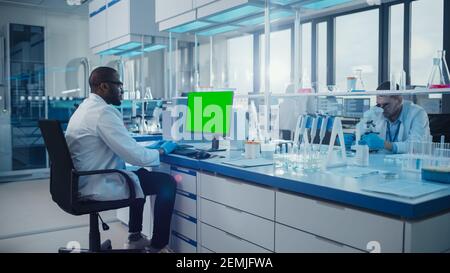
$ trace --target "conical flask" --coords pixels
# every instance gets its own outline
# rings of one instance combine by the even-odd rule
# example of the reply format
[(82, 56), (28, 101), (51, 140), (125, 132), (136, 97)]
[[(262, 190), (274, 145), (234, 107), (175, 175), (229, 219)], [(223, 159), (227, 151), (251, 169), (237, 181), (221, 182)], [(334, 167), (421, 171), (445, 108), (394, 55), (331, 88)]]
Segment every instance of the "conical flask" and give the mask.
[(445, 50), (439, 50), (436, 58), (433, 58), (433, 66), (428, 82), (428, 89), (446, 88), (450, 88), (450, 76), (448, 67), (446, 61), (446, 54)]

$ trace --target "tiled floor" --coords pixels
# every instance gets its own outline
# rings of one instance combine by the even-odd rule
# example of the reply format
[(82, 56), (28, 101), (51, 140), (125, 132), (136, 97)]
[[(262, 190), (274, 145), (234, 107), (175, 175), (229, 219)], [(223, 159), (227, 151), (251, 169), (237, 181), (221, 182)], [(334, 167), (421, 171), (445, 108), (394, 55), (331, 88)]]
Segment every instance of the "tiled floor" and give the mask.
[[(0, 184), (0, 252), (57, 252), (58, 248), (66, 246), (69, 241), (78, 241), (83, 249), (88, 247), (88, 225), (89, 219), (87, 215), (83, 216), (74, 216), (67, 213), (60, 209), (52, 200), (49, 191), (49, 180), (35, 180), (33, 181), (17, 182)], [(107, 238), (112, 240), (113, 248), (122, 248), (127, 238), (127, 227), (117, 220), (115, 211), (109, 211), (101, 214), (104, 221), (109, 223), (110, 230), (105, 232), (101, 231), (102, 241)]]

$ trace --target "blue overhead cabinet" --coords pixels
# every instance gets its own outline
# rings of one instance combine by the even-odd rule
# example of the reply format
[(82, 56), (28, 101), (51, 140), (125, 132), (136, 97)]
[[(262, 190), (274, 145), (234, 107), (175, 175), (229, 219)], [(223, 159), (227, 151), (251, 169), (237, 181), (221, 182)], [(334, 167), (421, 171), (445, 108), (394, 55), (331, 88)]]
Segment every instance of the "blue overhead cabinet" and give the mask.
[(134, 55), (130, 51), (141, 47), (142, 41), (146, 44), (151, 44), (154, 36), (168, 36), (159, 32), (155, 20), (154, 14), (155, 5), (154, 1), (111, 0), (92, 0), (89, 4), (89, 27), (90, 47), (94, 54), (107, 55), (129, 54)]

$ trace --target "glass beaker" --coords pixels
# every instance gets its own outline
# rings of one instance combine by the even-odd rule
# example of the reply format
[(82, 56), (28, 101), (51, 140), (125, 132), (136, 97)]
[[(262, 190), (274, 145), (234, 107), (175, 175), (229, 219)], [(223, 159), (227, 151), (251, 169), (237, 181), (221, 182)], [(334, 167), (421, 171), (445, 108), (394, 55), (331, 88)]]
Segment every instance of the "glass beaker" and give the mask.
[(357, 69), (355, 70), (356, 78), (356, 85), (355, 90), (358, 91), (364, 91), (365, 89), (364, 83), (362, 77), (362, 69)]
[(433, 66), (428, 82), (428, 88), (430, 89), (445, 88), (450, 88), (450, 76), (448, 66), (446, 62), (446, 54), (445, 50), (438, 50), (438, 52), (437, 57), (433, 58)]

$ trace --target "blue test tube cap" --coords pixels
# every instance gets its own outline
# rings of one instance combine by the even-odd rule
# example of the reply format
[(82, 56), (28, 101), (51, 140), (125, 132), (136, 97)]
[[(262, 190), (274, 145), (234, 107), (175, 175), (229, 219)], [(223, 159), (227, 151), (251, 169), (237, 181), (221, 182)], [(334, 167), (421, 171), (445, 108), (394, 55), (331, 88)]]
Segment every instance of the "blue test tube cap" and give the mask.
[(307, 119), (305, 128), (310, 129), (311, 129), (312, 125), (312, 117), (308, 115), (309, 116), (305, 116), (306, 120)]
[(335, 117), (331, 116), (328, 118), (327, 126), (327, 130), (329, 131), (332, 131), (333, 126)]

